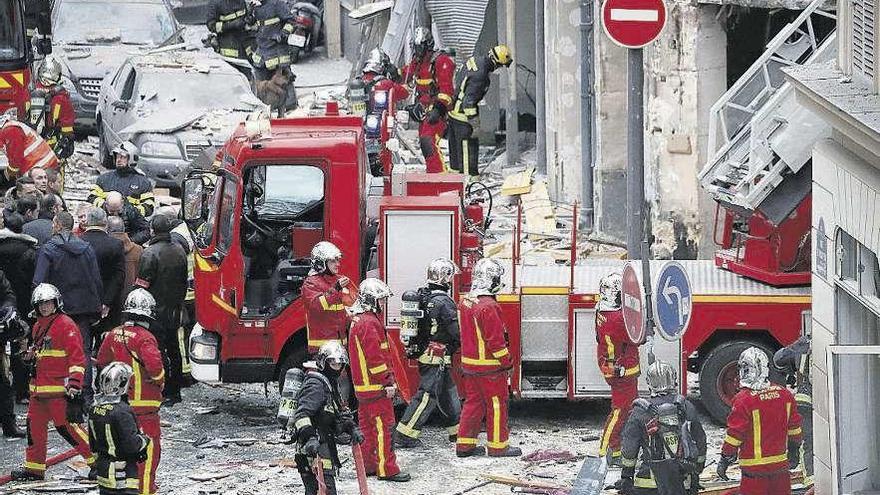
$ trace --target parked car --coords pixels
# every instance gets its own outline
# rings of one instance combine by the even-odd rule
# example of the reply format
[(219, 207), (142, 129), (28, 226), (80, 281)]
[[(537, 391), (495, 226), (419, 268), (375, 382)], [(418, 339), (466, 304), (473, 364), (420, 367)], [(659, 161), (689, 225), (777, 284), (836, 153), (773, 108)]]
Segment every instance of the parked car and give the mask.
[(117, 69), (124, 60), (135, 53), (180, 40), (181, 28), (175, 19), (168, 0), (55, 0), (52, 12), (52, 24), (55, 54), (62, 62), (64, 69), (62, 82), (70, 93), (76, 113), (76, 126), (78, 131), (93, 130), (95, 125), (96, 106), (104, 77)]
[(107, 168), (112, 167), (111, 151), (124, 140), (132, 141), (139, 149), (139, 168), (160, 187), (176, 189), (202, 150), (214, 145), (220, 145), (228, 138), (235, 126), (255, 111), (267, 111), (267, 107), (254, 96), (247, 79), (213, 52), (206, 50), (177, 49), (160, 53), (135, 56), (124, 62), (114, 74), (106, 79), (98, 98), (97, 121), (100, 160)]

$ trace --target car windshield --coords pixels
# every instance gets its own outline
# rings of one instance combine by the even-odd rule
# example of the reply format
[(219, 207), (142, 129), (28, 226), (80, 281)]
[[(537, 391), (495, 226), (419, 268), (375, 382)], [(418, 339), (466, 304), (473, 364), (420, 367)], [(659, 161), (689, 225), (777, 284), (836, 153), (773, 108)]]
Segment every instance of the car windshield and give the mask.
[(173, 35), (176, 27), (171, 13), (164, 4), (108, 2), (64, 2), (55, 16), (55, 23), (53, 27), (53, 36), (58, 42), (73, 44), (126, 44), (157, 45)]
[(26, 56), (26, 52), (22, 21), (21, 17), (21, 4), (17, 1), (4, 1), (0, 7), (0, 61), (13, 61), (22, 59)]
[(166, 107), (173, 104), (199, 109), (207, 109), (227, 107), (247, 111), (253, 110), (253, 105), (242, 100), (243, 96), (252, 94), (246, 79), (238, 74), (205, 73), (192, 71), (179, 71), (172, 74), (165, 72), (152, 72), (144, 73), (139, 84), (138, 95), (140, 99)]

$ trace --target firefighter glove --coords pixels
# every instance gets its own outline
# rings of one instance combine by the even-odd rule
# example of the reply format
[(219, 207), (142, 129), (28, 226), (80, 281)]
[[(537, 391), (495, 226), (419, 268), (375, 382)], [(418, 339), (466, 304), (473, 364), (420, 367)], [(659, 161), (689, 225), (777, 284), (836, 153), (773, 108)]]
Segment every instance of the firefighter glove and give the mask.
[(442, 119), (445, 114), (445, 109), (441, 103), (435, 103), (427, 114), (426, 118), (428, 123), (433, 125), (438, 123)]
[(304, 454), (309, 457), (313, 457), (317, 455), (319, 449), (320, 443), (317, 437), (313, 436), (304, 444), (302, 449)]
[(151, 440), (150, 438), (142, 435), (142, 437), (145, 441), (143, 448), (138, 452), (136, 460), (139, 462), (143, 462), (147, 460), (149, 448)]
[(725, 481), (729, 481), (727, 474), (727, 469), (732, 464), (736, 457), (723, 455), (719, 459), (716, 471), (718, 478)]
[(615, 482), (614, 487), (618, 493), (624, 495), (629, 495), (633, 493), (634, 483), (633, 478), (629, 477), (624, 477)]
[(337, 291), (341, 291), (350, 284), (350, 280), (348, 277), (342, 276), (336, 282), (334, 286), (334, 287)]
[[(69, 423), (80, 424), (84, 422), (85, 404), (80, 389), (68, 388), (66, 404), (66, 418)], [(75, 391), (75, 395), (71, 395), (73, 391)]]
[(58, 140), (58, 157), (62, 159), (66, 159), (73, 155), (74, 151), (74, 140), (72, 136), (66, 135), (61, 135)]
[(364, 435), (360, 429), (360, 428), (356, 427), (352, 430), (351, 435), (352, 441), (356, 444), (361, 444), (363, 443), (365, 439)]

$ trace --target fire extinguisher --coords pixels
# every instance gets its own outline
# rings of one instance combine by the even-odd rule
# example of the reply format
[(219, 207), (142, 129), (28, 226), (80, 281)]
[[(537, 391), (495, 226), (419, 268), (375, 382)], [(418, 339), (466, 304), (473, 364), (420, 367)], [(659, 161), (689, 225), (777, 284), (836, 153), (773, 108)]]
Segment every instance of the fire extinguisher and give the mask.
[(482, 244), (480, 235), (475, 232), (464, 231), (461, 236), (460, 256), (461, 254), (460, 267), (461, 272), (459, 277), (460, 289), (463, 292), (469, 291), (471, 286), (473, 268), (477, 261), (482, 258)]
[[(461, 238), (460, 265), (461, 269), (460, 280), (460, 290), (465, 291), (470, 290), (473, 266), (483, 257), (482, 247), (484, 232), (490, 222), (489, 217), (492, 207), (492, 198), (490, 189), (482, 183), (474, 182), (469, 185), (466, 191), (465, 198), (467, 204), (463, 204), (464, 220), (464, 226)], [(484, 210), (483, 202), (488, 202), (488, 209)]]

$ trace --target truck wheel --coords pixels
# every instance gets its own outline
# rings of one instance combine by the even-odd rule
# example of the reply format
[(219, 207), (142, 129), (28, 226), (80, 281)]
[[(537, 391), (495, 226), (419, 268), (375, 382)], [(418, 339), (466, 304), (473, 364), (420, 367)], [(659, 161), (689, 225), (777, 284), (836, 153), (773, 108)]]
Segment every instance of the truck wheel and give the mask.
[(307, 347), (302, 347), (292, 351), (284, 360), (279, 370), (278, 380), (279, 394), (283, 390), (285, 377), (288, 370), (295, 367), (301, 367), (308, 359)]
[(725, 424), (730, 411), (733, 399), (739, 389), (737, 362), (740, 354), (750, 347), (758, 347), (772, 357), (772, 351), (764, 344), (752, 341), (741, 340), (722, 344), (711, 351), (706, 358), (700, 372), (700, 382), (701, 402), (714, 420), (720, 424)]

